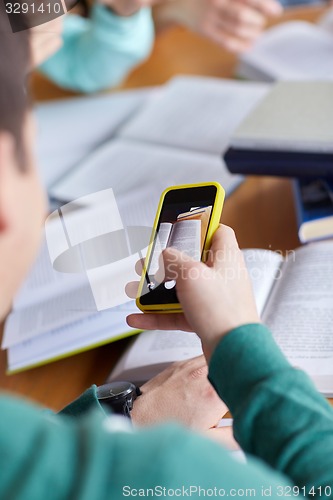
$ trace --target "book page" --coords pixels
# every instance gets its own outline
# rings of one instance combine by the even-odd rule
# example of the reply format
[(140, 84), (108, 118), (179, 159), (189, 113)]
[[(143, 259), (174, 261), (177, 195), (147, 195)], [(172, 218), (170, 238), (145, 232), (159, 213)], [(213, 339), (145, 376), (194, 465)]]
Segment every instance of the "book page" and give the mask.
[(171, 147), (211, 153), (221, 155), (227, 147), (229, 139), (235, 129), (245, 117), (268, 92), (269, 86), (265, 84), (232, 81), (214, 78), (182, 76), (171, 80), (162, 93), (153, 99), (129, 122), (119, 132), (120, 137), (164, 145)]
[(241, 56), (241, 62), (237, 73), (241, 76), (247, 78), (252, 77), (263, 80), (333, 80), (333, 62), (332, 58), (333, 46), (333, 36), (319, 27), (303, 21), (293, 21), (281, 24), (266, 31), (258, 40), (252, 49)]
[(61, 294), (55, 296), (35, 304), (15, 310), (9, 315), (5, 323), (4, 334), (1, 347), (4, 349), (49, 331), (90, 316), (96, 313), (97, 309), (93, 295), (89, 285), (72, 290), (63, 289)]
[(151, 258), (149, 268), (149, 274), (154, 275), (158, 271), (159, 267), (159, 259), (163, 250), (168, 246), (169, 237), (172, 230), (172, 223), (164, 222), (160, 224), (158, 233), (157, 233)]
[(8, 370), (12, 371), (27, 367), (43, 362), (49, 361), (57, 357), (67, 355), (73, 354), (77, 351), (121, 338), (136, 333), (137, 331), (129, 327), (126, 322), (126, 315), (137, 311), (134, 300), (128, 303), (109, 310), (97, 313), (88, 317), (66, 325), (60, 328), (52, 330), (45, 334), (26, 340), (19, 344), (11, 347), (7, 350), (8, 356)]
[[(161, 193), (164, 189), (172, 185), (216, 181), (220, 183), (229, 195), (238, 186), (243, 177), (230, 174), (220, 156), (197, 153), (121, 140), (109, 142), (92, 154), (74, 171), (50, 190), (50, 194), (57, 199), (67, 201), (76, 200), (82, 196), (112, 187), (119, 205), (125, 195), (129, 201), (133, 195), (137, 199), (141, 196), (142, 207), (151, 203), (152, 198), (155, 204), (155, 213)], [(125, 225), (126, 221), (121, 213)]]
[(245, 249), (243, 252), (247, 269), (251, 280), (256, 303), (259, 315), (261, 316), (264, 310), (265, 305), (275, 282), (279, 277), (281, 267), (283, 263), (283, 258), (281, 254), (272, 251), (261, 249)]
[(120, 92), (90, 97), (82, 97), (38, 104), (35, 108), (37, 123), (37, 157), (43, 183), (48, 188), (79, 163), (92, 151), (114, 135), (119, 126), (123, 125), (149, 98), (154, 93), (153, 89), (140, 89), (140, 90)]
[(201, 220), (183, 220), (175, 223), (173, 226), (168, 244), (168, 246), (175, 248), (180, 251), (184, 252), (196, 261), (200, 261), (201, 257), (201, 229), (202, 224)]
[[(130, 256), (115, 262), (89, 270), (85, 273), (63, 273), (55, 271), (52, 267), (45, 244), (41, 254), (15, 301), (13, 311), (7, 318), (2, 343), (2, 349), (12, 346), (82, 319), (90, 317), (103, 309), (112, 311), (120, 305), (126, 305), (130, 300), (125, 291), (126, 284), (138, 278), (135, 272), (135, 264), (140, 258), (145, 256), (147, 248), (143, 248), (141, 253), (133, 252)], [(101, 298), (102, 296), (105, 306), (101, 308)]]
[(210, 219), (212, 210), (212, 206), (208, 206), (206, 207), (199, 207), (190, 209), (187, 213), (179, 214), (176, 221), (187, 220), (196, 220), (194, 219), (200, 220), (201, 224), (201, 240), (200, 247), (202, 252), (205, 243), (207, 232)]
[(173, 362), (192, 358), (202, 354), (201, 343), (196, 334), (190, 332), (176, 331), (154, 331), (145, 331), (137, 337), (113, 370), (108, 380), (114, 380), (122, 378), (134, 381), (138, 383), (146, 381), (152, 378)]
[(88, 277), (82, 273), (61, 273), (54, 270), (52, 266), (46, 242), (44, 237), (39, 254), (32, 268), (15, 298), (13, 306), (14, 310), (40, 304), (42, 301), (50, 299), (60, 294), (65, 290), (69, 291), (82, 287), (89, 286)]
[[(333, 375), (333, 241), (328, 241), (309, 245), (296, 250), (295, 259), (289, 259), (285, 264), (282, 271), (282, 279), (278, 281), (268, 302), (262, 319), (272, 331), (275, 339), (282, 350), (292, 364), (303, 369), (313, 376)], [(333, 376), (330, 390), (333, 392)]]

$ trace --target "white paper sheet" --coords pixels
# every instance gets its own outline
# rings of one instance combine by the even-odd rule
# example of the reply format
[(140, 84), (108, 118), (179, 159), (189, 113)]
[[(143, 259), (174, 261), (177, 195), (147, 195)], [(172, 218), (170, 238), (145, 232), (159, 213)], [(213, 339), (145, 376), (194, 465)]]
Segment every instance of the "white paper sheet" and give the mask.
[(270, 87), (266, 84), (252, 83), (201, 77), (184, 77), (176, 77), (168, 84), (162, 92), (153, 99), (131, 120), (122, 128), (120, 135), (126, 138), (154, 143), (172, 147), (221, 155), (226, 148), (230, 137), (235, 129), (245, 117), (267, 93)]
[(43, 183), (48, 188), (58, 179), (86, 157), (92, 150), (112, 137), (117, 129), (121, 125), (146, 102), (152, 92), (152, 88), (140, 90), (112, 93), (91, 97), (82, 97), (38, 104), (35, 108), (37, 121), (37, 156)]
[(265, 81), (286, 80), (333, 80), (333, 34), (315, 25), (301, 21), (293, 21), (281, 24), (266, 31), (259, 39), (251, 50), (241, 56), (239, 67), (237, 71), (238, 75), (246, 78)]

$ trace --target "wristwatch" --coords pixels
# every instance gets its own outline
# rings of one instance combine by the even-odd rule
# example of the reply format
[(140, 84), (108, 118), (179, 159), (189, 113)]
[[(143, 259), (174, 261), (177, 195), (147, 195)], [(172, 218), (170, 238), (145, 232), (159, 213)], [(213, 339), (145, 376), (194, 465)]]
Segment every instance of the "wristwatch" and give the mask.
[(97, 387), (97, 397), (100, 403), (107, 406), (112, 409), (113, 412), (131, 418), (130, 413), (133, 407), (133, 403), (137, 397), (141, 395), (142, 393), (139, 387), (130, 382), (120, 381), (116, 381)]

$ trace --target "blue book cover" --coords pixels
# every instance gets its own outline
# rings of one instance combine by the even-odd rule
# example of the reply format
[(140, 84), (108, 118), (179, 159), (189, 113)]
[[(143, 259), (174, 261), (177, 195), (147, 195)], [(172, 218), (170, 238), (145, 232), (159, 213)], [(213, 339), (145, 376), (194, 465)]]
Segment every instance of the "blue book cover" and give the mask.
[(333, 179), (318, 178), (314, 179), (304, 179), (295, 179), (294, 186), (295, 200), (298, 219), (299, 231), (299, 238), (302, 243), (333, 237)]

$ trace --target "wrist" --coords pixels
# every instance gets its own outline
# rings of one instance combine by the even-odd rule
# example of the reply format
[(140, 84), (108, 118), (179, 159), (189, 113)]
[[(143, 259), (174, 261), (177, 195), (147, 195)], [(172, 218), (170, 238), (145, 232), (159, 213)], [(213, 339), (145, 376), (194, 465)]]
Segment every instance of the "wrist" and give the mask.
[(153, 407), (150, 407), (148, 401), (148, 394), (143, 392), (142, 392), (141, 396), (134, 401), (131, 413), (132, 422), (138, 426), (148, 426), (151, 422), (151, 412), (153, 411)]
[(202, 344), (203, 352), (205, 356), (208, 366), (215, 351), (224, 338), (236, 330), (242, 327), (255, 324), (260, 326), (261, 322), (259, 318), (255, 318), (252, 320), (250, 320), (243, 323), (238, 323), (234, 325), (231, 325), (221, 333), (215, 335), (210, 337), (205, 340), (202, 340)]
[(130, 382), (122, 381), (115, 381), (100, 386), (96, 388), (96, 395), (98, 400), (101, 405), (110, 408), (115, 413), (130, 418), (134, 402), (138, 396), (141, 396), (141, 391), (139, 387)]

